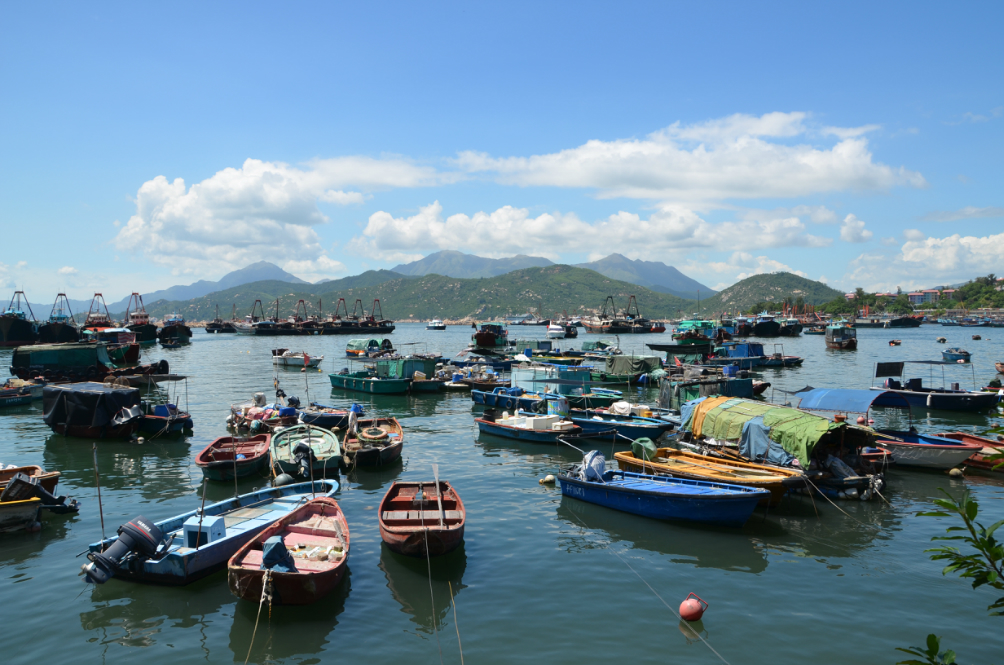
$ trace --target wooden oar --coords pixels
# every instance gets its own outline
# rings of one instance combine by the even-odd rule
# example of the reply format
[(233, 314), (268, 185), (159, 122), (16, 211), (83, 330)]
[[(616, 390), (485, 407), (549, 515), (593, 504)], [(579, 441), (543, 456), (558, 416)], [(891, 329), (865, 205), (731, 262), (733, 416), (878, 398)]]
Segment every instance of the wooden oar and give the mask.
[(439, 510), (439, 522), (440, 528), (444, 528), (444, 515), (441, 497), (441, 493), (440, 482), (438, 476), (438, 464), (433, 463), (432, 467), (434, 472), (434, 476), (436, 484), (437, 495), (437, 502)]

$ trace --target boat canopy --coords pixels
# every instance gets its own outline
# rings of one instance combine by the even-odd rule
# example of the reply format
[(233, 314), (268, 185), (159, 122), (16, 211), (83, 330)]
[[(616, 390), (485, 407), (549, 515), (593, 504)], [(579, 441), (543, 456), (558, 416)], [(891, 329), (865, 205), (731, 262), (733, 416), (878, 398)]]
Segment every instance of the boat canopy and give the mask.
[(364, 339), (350, 339), (346, 346), (346, 350), (353, 350), (364, 351), (372, 349), (392, 350), (393, 346), (391, 340), (387, 338), (366, 338)]
[(517, 349), (521, 351), (526, 349), (548, 351), (553, 350), (552, 340), (534, 340), (518, 339), (513, 342), (513, 346)]
[[(702, 435), (721, 441), (741, 441), (744, 425), (755, 418), (762, 417), (764, 426), (769, 428), (769, 438), (780, 444), (785, 451), (797, 457), (803, 468), (808, 468), (809, 460), (819, 443), (836, 443), (853, 447), (873, 443), (875, 434), (866, 428), (852, 427), (799, 409), (778, 406), (748, 399), (724, 397), (703, 397), (686, 403), (681, 407), (682, 429), (690, 430), (697, 437)], [(831, 432), (839, 434), (837, 438), (829, 438)]]
[(609, 340), (597, 340), (595, 341), (584, 341), (581, 348), (582, 351), (599, 351), (615, 347), (615, 343)]
[(93, 427), (99, 426), (118, 425), (119, 421), (133, 417), (133, 413), (129, 410), (140, 405), (140, 392), (138, 388), (114, 386), (93, 382), (65, 384), (45, 386), (43, 393), (43, 418), (45, 423), (51, 427), (63, 424)]
[(909, 409), (910, 403), (904, 396), (892, 391), (882, 391), (862, 389), (826, 389), (820, 388), (797, 393), (801, 400), (797, 408), (804, 410), (821, 411), (837, 413), (843, 412), (860, 413), (867, 413), (872, 407), (875, 401), (882, 397), (882, 406), (899, 406)]
[(108, 367), (114, 367), (107, 353), (106, 346), (83, 342), (81, 343), (72, 343), (22, 346), (15, 349), (11, 362), (12, 367), (28, 367), (57, 370), (65, 368), (80, 367), (102, 364)]
[(656, 369), (661, 369), (661, 359), (657, 356), (644, 356), (619, 355), (615, 356), (610, 356), (605, 359), (605, 372), (608, 374), (639, 374), (648, 373)]

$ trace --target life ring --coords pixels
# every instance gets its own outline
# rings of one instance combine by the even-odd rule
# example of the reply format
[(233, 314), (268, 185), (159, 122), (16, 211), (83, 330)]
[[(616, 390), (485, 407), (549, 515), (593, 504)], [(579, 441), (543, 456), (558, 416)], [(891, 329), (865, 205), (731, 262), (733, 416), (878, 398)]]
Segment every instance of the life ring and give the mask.
[(378, 427), (368, 427), (358, 433), (358, 437), (361, 441), (372, 442), (376, 442), (385, 440), (389, 437), (389, 433), (385, 429)]

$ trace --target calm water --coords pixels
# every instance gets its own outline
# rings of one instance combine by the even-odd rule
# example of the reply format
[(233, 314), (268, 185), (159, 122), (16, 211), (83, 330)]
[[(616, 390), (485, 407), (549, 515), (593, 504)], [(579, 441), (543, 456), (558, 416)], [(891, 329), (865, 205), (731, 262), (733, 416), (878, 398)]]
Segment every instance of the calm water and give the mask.
[[(369, 413), (399, 417), (407, 433), (402, 465), (382, 472), (357, 471), (342, 481), (339, 499), (352, 528), (350, 575), (333, 595), (311, 607), (264, 610), (251, 648), (257, 605), (235, 601), (221, 572), (184, 588), (164, 588), (114, 581), (95, 589), (77, 576), (87, 544), (101, 537), (90, 442), (54, 436), (42, 422), (40, 405), (17, 408), (0, 417), (0, 460), (62, 471), (59, 489), (83, 502), (78, 517), (45, 516), (42, 532), (0, 535), (0, 603), (4, 608), (4, 662), (243, 662), (250, 650), (250, 662), (440, 663), (459, 663), (457, 624), (467, 663), (630, 661), (720, 663), (706, 646), (682, 633), (675, 618), (644, 582), (675, 608), (691, 590), (710, 603), (701, 633), (729, 663), (826, 662), (896, 662), (894, 647), (921, 644), (928, 632), (940, 633), (965, 663), (1001, 660), (1000, 618), (987, 617), (984, 608), (995, 596), (948, 575), (922, 552), (948, 523), (914, 516), (945, 488), (957, 494), (968, 484), (980, 500), (985, 524), (1004, 518), (1004, 482), (983, 476), (960, 481), (939, 473), (892, 471), (885, 503), (841, 502), (848, 518), (829, 505), (794, 498), (765, 517), (759, 511), (741, 531), (659, 523), (566, 499), (537, 480), (575, 457), (560, 449), (477, 435), (467, 394), (370, 398), (331, 390), (326, 374), (343, 366), (344, 338), (324, 337), (281, 342), (326, 357), (322, 373), (281, 372), (286, 393), (346, 407), (358, 399)], [(144, 362), (165, 358), (190, 380), (177, 397), (195, 419), (195, 435), (185, 440), (138, 444), (99, 442), (99, 460), (106, 531), (139, 514), (159, 520), (197, 507), (202, 480), (192, 456), (214, 438), (224, 434), (228, 405), (272, 388), (271, 340), (197, 333), (190, 347), (144, 351)], [(807, 357), (803, 368), (764, 371), (778, 403), (786, 391), (805, 387), (868, 387), (875, 360), (939, 358), (938, 334), (973, 352), (977, 384), (994, 378), (993, 361), (1004, 359), (1004, 330), (979, 330), (987, 339), (975, 343), (961, 328), (926, 327), (903, 331), (863, 330), (858, 352), (829, 352), (817, 335), (784, 342), (784, 352)], [(431, 479), (433, 462), (460, 491), (469, 515), (464, 548), (433, 564), (433, 603), (425, 563), (394, 556), (381, 547), (375, 508), (393, 479)], [(431, 333), (416, 324), (399, 326), (394, 342), (421, 342), (413, 348), (454, 354), (468, 342), (469, 327)], [(914, 412), (920, 429), (983, 429), (1001, 422), (1000, 417)], [(668, 334), (621, 339), (624, 349), (643, 351), (645, 342), (668, 341)], [(210, 484), (208, 501), (232, 495), (233, 484)], [(876, 413), (879, 424), (906, 425), (905, 415)], [(971, 369), (949, 369), (963, 385), (972, 385)], [(522, 336), (543, 336), (543, 328), (513, 328)], [(0, 366), (9, 366), (10, 351), (0, 351)], [(903, 339), (902, 347), (886, 346), (892, 336)], [(247, 481), (240, 489), (247, 492), (263, 481)]]

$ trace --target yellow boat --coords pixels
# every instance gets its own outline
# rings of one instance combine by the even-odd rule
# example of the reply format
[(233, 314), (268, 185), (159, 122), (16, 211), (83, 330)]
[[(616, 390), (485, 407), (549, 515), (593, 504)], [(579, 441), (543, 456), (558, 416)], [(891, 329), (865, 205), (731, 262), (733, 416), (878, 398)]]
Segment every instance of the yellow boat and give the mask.
[(760, 501), (761, 505), (777, 505), (790, 487), (801, 487), (804, 483), (804, 477), (800, 472), (774, 467), (701, 455), (671, 448), (658, 448), (654, 461), (645, 461), (635, 456), (631, 451), (616, 452), (614, 456), (621, 470), (697, 480), (721, 482), (770, 490), (770, 497)]
[(0, 501), (0, 532), (14, 531), (23, 529), (37, 521), (39, 512), (42, 504), (40, 499), (35, 496), (29, 499), (13, 501)]

